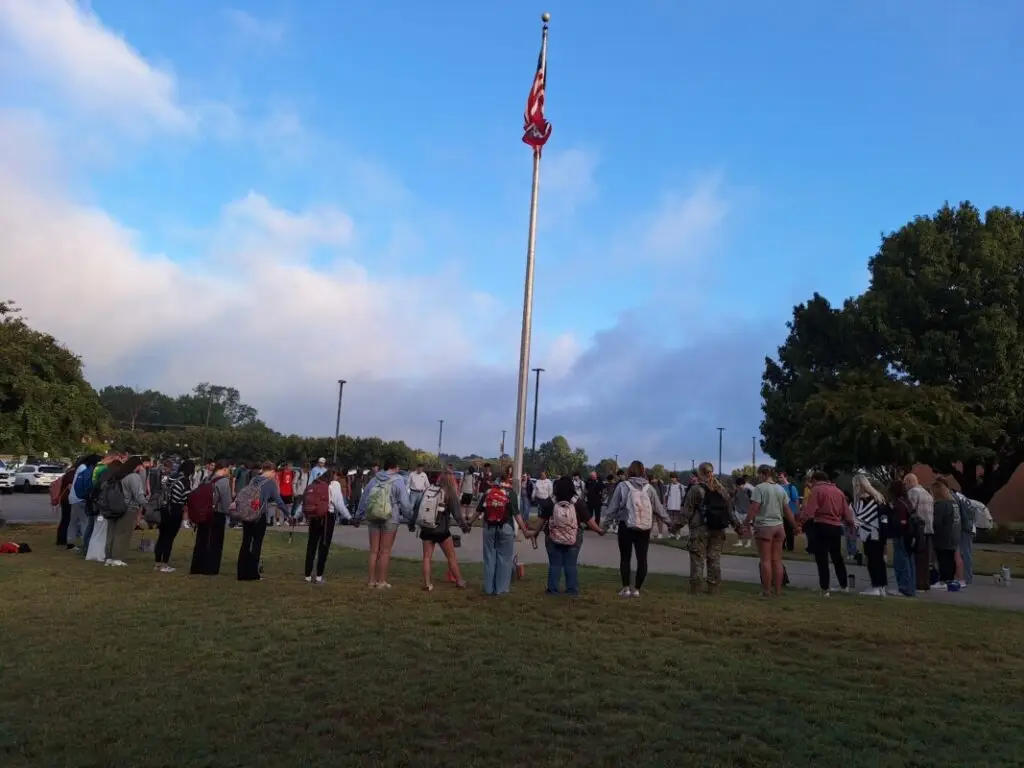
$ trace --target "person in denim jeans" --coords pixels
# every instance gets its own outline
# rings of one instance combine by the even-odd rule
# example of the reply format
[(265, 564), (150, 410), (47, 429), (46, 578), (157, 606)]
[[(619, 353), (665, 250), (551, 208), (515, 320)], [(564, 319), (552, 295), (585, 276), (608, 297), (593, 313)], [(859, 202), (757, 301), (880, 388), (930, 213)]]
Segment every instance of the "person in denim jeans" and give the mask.
[(911, 538), (910, 518), (912, 511), (905, 498), (905, 487), (901, 481), (895, 481), (889, 485), (889, 494), (891, 498), (889, 520), (889, 535), (892, 541), (893, 551), (893, 567), (899, 593), (907, 597), (914, 597), (916, 593), (916, 547)]
[(542, 530), (546, 530), (548, 521), (552, 517), (556, 503), (565, 502), (574, 503), (579, 528), (574, 545), (570, 546), (553, 542), (550, 536), (545, 536), (545, 547), (549, 562), (546, 594), (555, 595), (560, 594), (560, 585), (563, 572), (565, 576), (566, 594), (570, 596), (578, 596), (579, 592), (578, 569), (577, 564), (583, 541), (583, 528), (588, 527), (602, 536), (606, 534), (597, 524), (583, 498), (571, 477), (563, 477), (554, 482), (552, 497), (539, 503), (538, 508), (538, 519), (535, 529), (527, 533), (527, 537), (536, 537)]
[(518, 494), (513, 491), (511, 484), (506, 478), (497, 483), (493, 484), (481, 497), (475, 513), (467, 523), (470, 527), (480, 515), (484, 515), (483, 545), (484, 593), (488, 595), (501, 595), (510, 591), (515, 550), (515, 524), (525, 531), (526, 525), (519, 511)]

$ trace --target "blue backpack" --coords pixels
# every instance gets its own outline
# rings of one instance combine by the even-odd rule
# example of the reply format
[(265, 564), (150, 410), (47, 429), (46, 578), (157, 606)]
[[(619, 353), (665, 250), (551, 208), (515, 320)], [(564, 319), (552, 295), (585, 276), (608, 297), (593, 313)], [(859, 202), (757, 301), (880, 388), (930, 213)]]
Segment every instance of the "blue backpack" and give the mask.
[(85, 470), (80, 472), (74, 482), (73, 489), (78, 499), (84, 501), (89, 498), (92, 488), (92, 484), (93, 468), (87, 466)]

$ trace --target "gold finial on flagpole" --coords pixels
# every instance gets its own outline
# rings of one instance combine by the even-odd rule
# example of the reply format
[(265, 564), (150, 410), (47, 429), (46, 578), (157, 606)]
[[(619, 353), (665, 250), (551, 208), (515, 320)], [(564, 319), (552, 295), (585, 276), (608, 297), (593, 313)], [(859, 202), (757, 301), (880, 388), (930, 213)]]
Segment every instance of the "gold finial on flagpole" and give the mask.
[(552, 15), (548, 12), (544, 12), (543, 14), (542, 12), (542, 20), (545, 24), (546, 23), (550, 22), (551, 16)]

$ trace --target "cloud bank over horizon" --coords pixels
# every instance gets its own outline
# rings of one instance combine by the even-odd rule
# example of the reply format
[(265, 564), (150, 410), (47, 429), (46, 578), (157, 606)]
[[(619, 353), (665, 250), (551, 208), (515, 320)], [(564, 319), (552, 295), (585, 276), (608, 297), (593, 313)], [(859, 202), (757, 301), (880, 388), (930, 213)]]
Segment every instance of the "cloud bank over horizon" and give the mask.
[[(202, 380), (235, 387), (270, 426), (282, 432), (318, 435), (333, 433), (338, 378), (346, 378), (342, 432), (396, 439), (429, 451), (436, 446), (438, 419), (445, 419), (445, 452), (494, 455), (504, 428), (510, 453), (515, 416), (525, 198), (508, 230), (474, 232), (467, 213), (420, 198), (397, 170), (345, 142), (331, 144), (299, 118), (270, 126), (264, 116), (151, 62), (84, 4), (42, 0), (37, 3), (0, 2), (0, 60), (14, 76), (13, 96), (0, 101), (0, 269), (4, 275), (2, 295), (18, 303), (31, 325), (51, 333), (82, 357), (93, 386), (119, 384), (180, 394)], [(726, 427), (725, 468), (747, 463), (760, 419), (759, 379), (767, 343), (756, 317), (714, 315), (701, 286), (714, 276), (716, 245), (724, 239), (741, 199), (721, 173), (698, 174), (690, 183), (665, 187), (649, 209), (625, 213), (596, 251), (577, 230), (558, 232), (559, 221), (575, 219), (601, 195), (599, 150), (554, 144), (544, 160), (548, 212), (538, 243), (539, 266), (552, 256), (538, 284), (531, 367), (542, 366), (538, 443), (560, 433), (596, 460), (612, 456), (687, 468), (691, 460), (718, 460), (718, 427)], [(202, 176), (189, 180), (195, 192), (182, 198), (153, 187), (122, 188), (123, 200), (110, 193), (147, 156), (171, 163), (198, 151), (211, 175), (235, 153), (269, 168), (281, 161), (281, 135), (298, 158), (329, 157), (349, 170), (344, 195), (315, 194), (298, 203), (291, 185), (279, 187), (261, 171), (218, 200), (210, 200)], [(287, 33), (281, 25), (239, 12), (227, 15), (231, 27), (253, 45), (280, 46)], [(507, 242), (508, 278), (467, 267), (462, 253)], [(611, 281), (625, 298), (583, 323), (576, 304)], [(573, 268), (572, 241), (585, 246), (599, 271)]]

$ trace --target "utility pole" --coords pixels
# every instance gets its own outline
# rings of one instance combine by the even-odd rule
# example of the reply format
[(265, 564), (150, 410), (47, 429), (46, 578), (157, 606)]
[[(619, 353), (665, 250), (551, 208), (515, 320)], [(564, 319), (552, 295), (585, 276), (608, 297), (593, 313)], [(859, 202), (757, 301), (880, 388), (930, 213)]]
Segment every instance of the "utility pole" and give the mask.
[(539, 391), (539, 385), (540, 375), (545, 369), (539, 367), (532, 369), (536, 376), (534, 405), (533, 424), (531, 455), (531, 463), (534, 473), (537, 473), (536, 448), (537, 427), (538, 417)]
[(757, 472), (756, 455), (756, 436), (752, 436), (752, 472), (755, 476)]
[(718, 461), (717, 472), (720, 476), (722, 473), (722, 456), (723, 434), (726, 429), (722, 427), (718, 427), (719, 435), (719, 452)]
[(691, 472), (694, 472), (696, 469), (695, 459), (691, 457)]
[(338, 463), (338, 456), (340, 429), (340, 419), (342, 404), (343, 388), (347, 380), (338, 380), (339, 390), (338, 395), (335, 436), (332, 468), (337, 469)]
[(438, 448), (438, 461), (441, 462), (442, 439), (443, 435), (443, 431), (444, 419), (439, 419), (439, 425)]
[(208, 393), (208, 405), (206, 415), (203, 439), (203, 445), (200, 458), (202, 462), (206, 460), (206, 452), (208, 445), (208, 433), (212, 407), (212, 394)]

